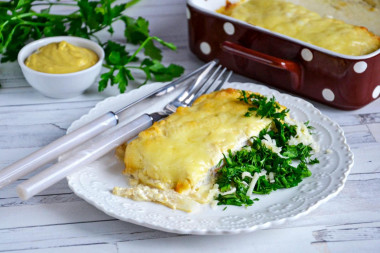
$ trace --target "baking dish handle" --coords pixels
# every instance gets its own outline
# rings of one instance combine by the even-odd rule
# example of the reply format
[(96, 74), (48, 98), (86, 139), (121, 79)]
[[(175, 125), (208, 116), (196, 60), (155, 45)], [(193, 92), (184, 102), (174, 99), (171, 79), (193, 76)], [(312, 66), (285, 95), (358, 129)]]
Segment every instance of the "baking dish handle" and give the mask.
[(285, 70), (290, 72), (291, 78), (291, 85), (293, 89), (297, 90), (301, 88), (301, 67), (295, 62), (288, 60), (286, 60), (265, 54), (245, 47), (235, 43), (228, 41), (222, 42), (222, 49), (226, 52), (238, 56), (275, 68)]

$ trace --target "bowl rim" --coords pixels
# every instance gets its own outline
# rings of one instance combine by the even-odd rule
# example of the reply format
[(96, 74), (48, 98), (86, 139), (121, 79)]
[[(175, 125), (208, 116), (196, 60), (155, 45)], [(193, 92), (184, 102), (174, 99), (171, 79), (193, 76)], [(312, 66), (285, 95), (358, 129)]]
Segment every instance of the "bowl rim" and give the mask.
[[(20, 67), (34, 74), (49, 77), (67, 77), (79, 75), (89, 72), (99, 67), (99, 65), (102, 65), (105, 55), (103, 48), (99, 44), (92, 40), (80, 37), (72, 36), (53, 36), (51, 37), (45, 37), (31, 42), (27, 44), (19, 51), (17, 59), (18, 63)], [(88, 68), (79, 71), (68, 73), (52, 74), (54, 73), (47, 73), (34, 70), (25, 65), (25, 60), (31, 53), (29, 55), (25, 56), (27, 50), (32, 49), (34, 51), (43, 46), (56, 42), (62, 41), (64, 40), (70, 43), (76, 41), (80, 41), (86, 43), (87, 45), (91, 45), (97, 48), (99, 52), (96, 52), (93, 50), (99, 57), (98, 61), (92, 66)]]

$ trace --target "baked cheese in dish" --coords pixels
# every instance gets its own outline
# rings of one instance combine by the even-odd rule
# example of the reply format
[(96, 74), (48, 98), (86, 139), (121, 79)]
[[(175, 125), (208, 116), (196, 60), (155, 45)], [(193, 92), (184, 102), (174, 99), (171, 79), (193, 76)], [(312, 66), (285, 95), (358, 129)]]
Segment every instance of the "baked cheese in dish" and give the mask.
[(368, 31), (366, 28), (352, 25), (339, 20), (322, 16), (301, 6), (282, 0), (249, 0), (231, 4), (230, 3), (218, 10), (218, 12), (246, 22), (276, 32), (301, 40), (326, 49), (342, 54), (355, 56), (368, 54), (380, 48), (380, 37)]
[(214, 171), (212, 170), (229, 150), (235, 151), (247, 143), (250, 137), (258, 135), (261, 130), (271, 124), (271, 119), (256, 116), (248, 117), (243, 116), (248, 111), (249, 105), (238, 99), (242, 92), (231, 88), (204, 95), (198, 98), (191, 107), (179, 107), (176, 112), (165, 119), (155, 123), (151, 127), (140, 133), (138, 137), (129, 143), (125, 150), (124, 158), (125, 168), (124, 173), (130, 177), (131, 188), (123, 188), (115, 187), (113, 193), (122, 196), (137, 200), (151, 201), (158, 202), (172, 208), (191, 212), (198, 204), (211, 202), (218, 191), (214, 185), (213, 178)]

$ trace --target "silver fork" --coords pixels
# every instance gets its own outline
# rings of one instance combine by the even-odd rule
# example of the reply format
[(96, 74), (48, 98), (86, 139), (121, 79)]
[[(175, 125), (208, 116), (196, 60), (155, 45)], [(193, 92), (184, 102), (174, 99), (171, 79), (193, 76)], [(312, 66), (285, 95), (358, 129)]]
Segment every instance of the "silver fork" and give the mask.
[(67, 155), (67, 159), (61, 159), (61, 161), (18, 185), (17, 190), (19, 197), (24, 200), (28, 199), (45, 189), (84, 166), (96, 160), (117, 147), (134, 137), (140, 132), (151, 126), (154, 122), (166, 117), (175, 112), (179, 106), (188, 106), (192, 104), (196, 98), (205, 93), (217, 90), (219, 90), (230, 77), (232, 74), (231, 70), (222, 80), (221, 78), (226, 71), (226, 68), (221, 69), (220, 65), (209, 75), (216, 64), (216, 61), (208, 66), (205, 70), (188, 89), (183, 92), (175, 99), (167, 104), (162, 111), (149, 114), (143, 114), (131, 122), (117, 129), (111, 133), (105, 136), (101, 136), (91, 141), (89, 145), (83, 149), (78, 151), (74, 151)]
[(191, 86), (184, 91), (176, 98), (170, 102), (164, 107), (162, 111), (149, 114), (153, 121), (154, 122), (166, 117), (175, 112), (179, 106), (185, 107), (190, 106), (195, 100), (197, 98), (203, 94), (218, 90), (222, 87), (232, 74), (232, 70), (221, 80), (220, 79), (226, 71), (228, 69), (224, 67), (221, 71), (222, 66), (218, 65), (213, 73), (209, 75), (209, 74), (216, 64), (215, 61), (208, 66)]
[(56, 159), (66, 153), (106, 131), (113, 128), (123, 122), (129, 121), (130, 115), (128, 109), (140, 102), (148, 98), (162, 96), (175, 90), (186, 83), (189, 79), (205, 70), (210, 64), (216, 64), (213, 60), (190, 73), (179, 78), (138, 98), (138, 99), (129, 102), (117, 111), (109, 111), (106, 113), (85, 124), (73, 131), (59, 138), (38, 150), (19, 160), (3, 169), (0, 169), (0, 189), (5, 186), (23, 177), (46, 164)]

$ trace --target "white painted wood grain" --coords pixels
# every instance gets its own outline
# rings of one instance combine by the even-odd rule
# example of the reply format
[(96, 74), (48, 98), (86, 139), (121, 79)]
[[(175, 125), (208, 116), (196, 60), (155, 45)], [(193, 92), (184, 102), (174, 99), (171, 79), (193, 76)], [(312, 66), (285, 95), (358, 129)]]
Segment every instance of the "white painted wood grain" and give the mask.
[[(130, 241), (118, 243), (118, 247), (121, 251), (136, 252), (146, 252), (153, 248), (164, 248), (166, 253), (177, 253), (175, 252), (192, 253), (195, 251), (202, 250), (202, 252), (282, 252), (286, 253), (301, 252), (317, 252), (309, 242), (314, 240), (312, 233), (314, 227), (310, 227), (306, 229), (302, 228), (296, 228), (286, 229), (286, 234), (284, 229), (272, 229), (257, 231), (253, 233), (233, 236), (184, 236), (160, 239)], [(298, 243), (294, 243), (294, 238), (297, 238)]]
[(369, 129), (366, 125), (356, 125), (352, 126), (346, 126), (342, 127), (344, 131), (346, 139), (349, 144), (358, 144), (363, 143), (367, 144), (372, 143), (376, 143), (376, 140)]
[(380, 163), (379, 158), (380, 142), (375, 142), (377, 143), (368, 143), (350, 144), (349, 142), (352, 152), (353, 150), (354, 155), (354, 159), (355, 163), (351, 171), (351, 173), (363, 173), (380, 172)]
[(23, 253), (27, 252), (28, 253), (53, 253), (51, 252), (58, 253), (74, 253), (78, 252), (79, 253), (83, 252), (100, 253), (119, 253), (119, 252), (116, 245), (114, 244), (107, 243), (105, 244), (81, 245), (77, 246), (70, 246), (64, 247), (64, 246), (33, 249), (30, 248), (26, 250), (22, 250), (0, 251), (2, 252)]
[(318, 249), (318, 252), (323, 253), (334, 252), (339, 253), (343, 252), (348, 253), (356, 253), (360, 252), (371, 253), (378, 253), (380, 248), (380, 240), (375, 240), (377, 241), (370, 240), (372, 241), (356, 241), (328, 242), (330, 243), (323, 242), (313, 243), (313, 246)]
[[(67, 185), (66, 180), (62, 180), (45, 190), (39, 195), (33, 198), (26, 202), (21, 200), (18, 196), (15, 190), (16, 186), (26, 179), (21, 179), (1, 189), (0, 196), (0, 207), (6, 206), (21, 205), (29, 205), (45, 203), (57, 203), (57, 199), (63, 199), (60, 197), (55, 199), (55, 194), (61, 196), (66, 194), (70, 195), (74, 195)], [(39, 172), (39, 170), (27, 176), (24, 177), (28, 178)], [(66, 198), (70, 198), (74, 199), (74, 197), (64, 197)], [(42, 197), (44, 200), (40, 201)], [(49, 199), (54, 199), (53, 201)], [(66, 202), (68, 201), (63, 201)]]
[(10, 230), (0, 230), (0, 238), (3, 238), (0, 242), (0, 251), (9, 250), (26, 250), (36, 248), (42, 248), (83, 245), (90, 244), (96, 244), (113, 243), (122, 241), (141, 240), (156, 238), (163, 238), (177, 236), (174, 234), (166, 233), (142, 227), (113, 220), (109, 221), (88, 222), (83, 222), (72, 224), (64, 224), (56, 226), (21, 227)]
[[(75, 201), (73, 202), (68, 202), (49, 204), (40, 203), (37, 205), (32, 205), (15, 206), (1, 207), (0, 210), (1, 217), (7, 217), (6, 219), (2, 219), (0, 223), (0, 231), (10, 231), (16, 228), (32, 228), (40, 226), (49, 226), (67, 224), (72, 224), (91, 221), (114, 220), (114, 219), (99, 211), (83, 201)], [(35, 241), (37, 239), (41, 236), (36, 234), (31, 236), (33, 236)], [(4, 238), (1, 235), (0, 238)]]
[[(123, 251), (134, 252), (146, 252), (153, 248), (165, 248), (165, 252), (193, 252), (197, 250), (202, 250), (202, 252), (280, 252), (284, 253), (305, 252), (358, 252), (357, 249), (365, 249), (370, 250), (362, 252), (376, 252), (376, 248), (380, 242), (378, 238), (374, 240), (367, 240), (361, 243), (363, 229), (350, 231), (341, 230), (339, 235), (335, 237), (331, 236), (332, 241), (320, 241), (319, 227), (298, 228), (278, 229), (270, 229), (259, 231), (249, 234), (233, 236), (184, 236), (161, 239), (141, 240), (118, 243), (118, 248)], [(345, 238), (345, 235), (352, 239), (348, 242), (351, 246), (355, 245), (355, 248), (344, 247), (344, 244), (339, 240)], [(352, 238), (353, 233), (357, 236), (356, 240)], [(329, 231), (329, 235), (335, 234), (333, 231)], [(334, 242), (338, 243), (338, 247)]]
[[(210, 252), (220, 251), (233, 252), (370, 252), (379, 252), (380, 246), (380, 203), (379, 198), (380, 184), (380, 99), (358, 110), (350, 111), (343, 111), (308, 100), (325, 114), (342, 126), (355, 157), (355, 164), (341, 193), (306, 216), (278, 227), (237, 236), (183, 236), (161, 232), (113, 219), (77, 197), (69, 189), (65, 179), (27, 202), (18, 199), (15, 190), (16, 185), (24, 179), (0, 190), (0, 252), (28, 252), (37, 253), (56, 252), (60, 253), (73, 252), (191, 252), (197, 251)], [(28, 85), (24, 79), (17, 63), (0, 64), (0, 82), (4, 86), (0, 90), (0, 169), (21, 158), (65, 133), (66, 128), (75, 120), (85, 113), (98, 102), (110, 96), (118, 94), (117, 87), (108, 88), (104, 93), (97, 93), (96, 83), (84, 94), (76, 98), (61, 100), (44, 97)], [(164, 49), (164, 64), (173, 62), (185, 66), (187, 72), (193, 70), (203, 63), (188, 50), (187, 33), (187, 23), (185, 11), (185, 0), (171, 0), (155, 1), (143, 0), (127, 12), (134, 17), (143, 16), (149, 19), (152, 33), (179, 46), (177, 52)], [(113, 38), (122, 43), (126, 41), (121, 33), (123, 24), (119, 23), (114, 26), (116, 32)], [(233, 75), (232, 81), (250, 82), (249, 78)], [(131, 85), (128, 89), (136, 88), (136, 85)]]
[[(0, 229), (20, 227), (32, 227), (40, 225), (52, 225), (74, 223), (81, 221), (92, 221), (109, 219), (113, 219), (80, 200), (70, 193), (62, 194), (49, 194), (43, 194), (27, 202), (21, 203), (18, 198), (13, 197), (0, 201), (0, 218), (5, 216), (8, 218), (0, 223)], [(306, 216), (283, 225), (281, 227), (285, 228), (292, 227), (304, 227), (312, 225), (331, 226), (352, 223), (352, 219), (357, 223), (368, 223), (373, 221), (380, 220), (380, 204), (377, 193), (380, 191), (380, 178), (374, 179), (373, 178), (362, 180), (349, 180), (343, 190), (339, 195)], [(28, 215), (28, 219), (22, 219), (26, 212)]]
[(66, 122), (72, 123), (72, 121), (80, 117), (88, 112), (98, 101), (85, 101), (87, 102), (68, 103), (46, 104), (39, 105), (13, 106), (6, 106), (0, 107), (0, 125), (32, 125), (36, 124)]
[(23, 126), (0, 126), (0, 148), (4, 149), (7, 148), (16, 148), (14, 147), (29, 148), (36, 147), (37, 142), (38, 143), (37, 147), (43, 146), (48, 144), (56, 139), (61, 136), (65, 134), (66, 131), (53, 123), (48, 124), (32, 125), (27, 127)]
[[(372, 124), (367, 124), (367, 126), (369, 129), (371, 133), (374, 137), (376, 141), (376, 142), (380, 143), (380, 123), (370, 123)], [(379, 151), (380, 153), (380, 148)]]

